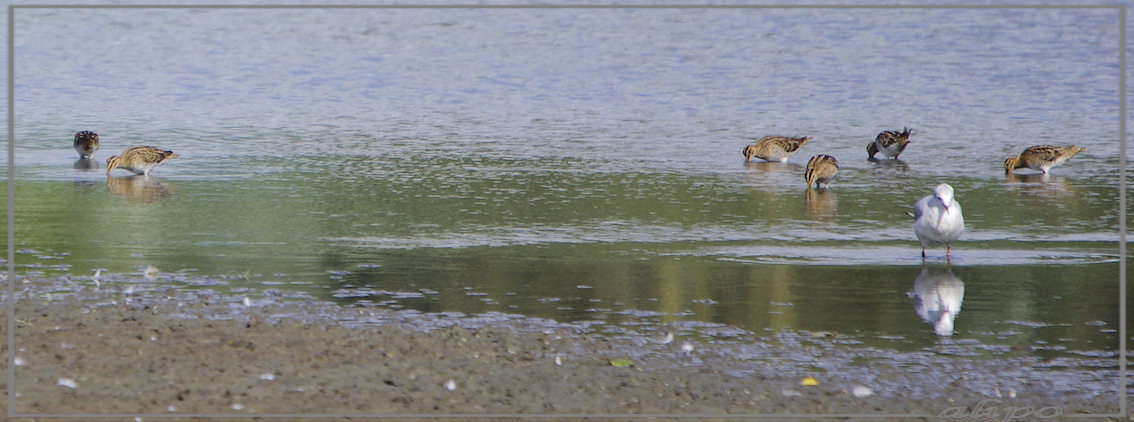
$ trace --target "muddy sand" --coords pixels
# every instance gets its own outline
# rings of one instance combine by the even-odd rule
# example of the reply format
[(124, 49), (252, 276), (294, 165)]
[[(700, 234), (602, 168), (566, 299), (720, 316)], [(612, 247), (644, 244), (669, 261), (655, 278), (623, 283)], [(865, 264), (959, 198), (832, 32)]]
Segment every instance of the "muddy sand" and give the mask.
[[(155, 421), (154, 415), (260, 415), (305, 414), (332, 420), (378, 416), (463, 419), (479, 414), (493, 420), (510, 416), (563, 415), (562, 420), (580, 420), (586, 413), (609, 421), (642, 414), (697, 416), (700, 421), (716, 415), (814, 414), (817, 420), (834, 419), (833, 414), (908, 414), (914, 420), (959, 416), (1003, 420), (1015, 414), (1029, 420), (1061, 414), (1113, 414), (1118, 412), (1118, 394), (1098, 391), (1117, 376), (1117, 369), (1057, 370), (1038, 368), (1034, 359), (977, 359), (933, 353), (901, 353), (841, 343), (838, 338), (790, 332), (767, 337), (745, 334), (721, 340), (680, 337), (668, 342), (662, 329), (613, 335), (595, 333), (583, 326), (508, 315), (461, 316), (350, 306), (263, 293), (250, 298), (208, 290), (103, 280), (100, 287), (67, 278), (28, 278), (16, 282), (15, 331), (15, 414), (41, 416), (40, 420), (85, 420), (81, 417), (58, 419), (61, 414), (120, 414)], [(7, 373), (0, 380), (7, 408)]]

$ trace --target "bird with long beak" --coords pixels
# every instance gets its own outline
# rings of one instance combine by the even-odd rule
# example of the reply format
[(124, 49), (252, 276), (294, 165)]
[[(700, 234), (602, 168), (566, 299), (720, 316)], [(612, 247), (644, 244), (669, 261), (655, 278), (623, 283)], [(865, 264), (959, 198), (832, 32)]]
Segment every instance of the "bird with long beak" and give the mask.
[(746, 161), (750, 161), (754, 157), (767, 161), (777, 161), (784, 162), (810, 140), (811, 136), (799, 137), (771, 136), (766, 136), (759, 139), (756, 144), (747, 145), (743, 152)]
[(820, 154), (812, 157), (808, 162), (805, 171), (804, 177), (809, 189), (814, 185), (817, 188), (824, 184), (829, 188), (831, 181), (838, 172), (839, 164), (836, 158), (832, 156), (824, 154)]
[(147, 175), (155, 167), (160, 165), (169, 160), (179, 155), (167, 150), (163, 150), (150, 146), (134, 146), (126, 149), (118, 156), (112, 156), (107, 159), (106, 172), (108, 177), (112, 169), (119, 168), (124, 169), (142, 175)]
[(1050, 168), (1062, 164), (1079, 153), (1087, 150), (1087, 148), (1077, 145), (1065, 146), (1038, 145), (1029, 147), (1016, 157), (1007, 158), (1004, 162), (1004, 166), (1006, 174), (1012, 173), (1014, 169), (1023, 168), (1029, 168), (1040, 171), (1044, 174), (1048, 174)]

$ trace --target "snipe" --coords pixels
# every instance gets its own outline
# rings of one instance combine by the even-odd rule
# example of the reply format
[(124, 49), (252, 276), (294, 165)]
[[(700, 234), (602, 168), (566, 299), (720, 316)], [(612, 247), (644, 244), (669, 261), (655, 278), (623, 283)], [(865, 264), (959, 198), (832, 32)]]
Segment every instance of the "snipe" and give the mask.
[(128, 170), (137, 174), (146, 175), (155, 167), (160, 165), (169, 160), (179, 155), (167, 150), (163, 150), (150, 146), (134, 146), (126, 149), (118, 156), (112, 156), (108, 158), (106, 171), (108, 176), (111, 170), (118, 168)]
[(747, 162), (754, 157), (769, 161), (775, 161), (786, 162), (788, 158), (801, 148), (807, 142), (812, 138), (810, 136), (793, 138), (794, 137), (774, 136), (766, 136), (759, 139), (756, 144), (748, 145), (743, 152)]

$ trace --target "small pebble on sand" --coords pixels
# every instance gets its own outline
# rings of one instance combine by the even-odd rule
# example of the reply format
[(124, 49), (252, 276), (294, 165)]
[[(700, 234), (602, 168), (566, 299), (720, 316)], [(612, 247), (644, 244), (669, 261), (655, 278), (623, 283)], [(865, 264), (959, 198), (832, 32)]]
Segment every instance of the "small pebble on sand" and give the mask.
[(861, 385), (856, 385), (852, 390), (852, 394), (856, 397), (862, 398), (870, 396), (875, 393), (869, 388), (865, 386)]

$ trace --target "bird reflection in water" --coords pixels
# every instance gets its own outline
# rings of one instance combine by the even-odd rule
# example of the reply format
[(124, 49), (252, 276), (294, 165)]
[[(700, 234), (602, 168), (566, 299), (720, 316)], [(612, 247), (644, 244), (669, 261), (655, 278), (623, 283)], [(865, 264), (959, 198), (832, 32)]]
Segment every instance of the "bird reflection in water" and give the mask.
[(793, 173), (804, 168), (804, 166), (800, 164), (775, 161), (771, 162), (761, 161), (749, 161), (745, 163), (746, 169), (773, 172), (780, 172), (784, 171)]
[(151, 176), (147, 176), (135, 175), (137, 176), (115, 177), (111, 177), (107, 178), (107, 186), (110, 193), (125, 197), (127, 201), (138, 203), (151, 203), (172, 196), (173, 192), (172, 187)]
[(886, 159), (870, 158), (867, 160), (873, 163), (875, 172), (891, 173), (893, 174), (909, 172), (909, 165), (900, 159)]
[(95, 160), (88, 158), (81, 158), (76, 160), (73, 164), (73, 169), (82, 170), (92, 170), (100, 168), (100, 164)]
[(1069, 183), (1067, 178), (1044, 173), (1024, 174), (1009, 173), (1005, 175), (1005, 182), (1008, 187), (1013, 189), (1020, 194), (1041, 197), (1060, 199), (1071, 199), (1075, 197), (1074, 187)]
[(746, 172), (745, 179), (748, 184), (775, 189), (790, 188), (794, 189), (799, 184), (799, 177), (803, 172), (805, 168), (802, 164), (788, 162), (788, 163), (776, 161), (772, 162), (758, 161), (749, 161), (745, 163)]
[(950, 267), (946, 266), (944, 270), (932, 270), (923, 265), (921, 272), (914, 282), (914, 305), (916, 313), (926, 322), (932, 324), (936, 333), (941, 336), (951, 336), (954, 331), (954, 321), (961, 309), (964, 293), (964, 283), (952, 273)]
[(805, 190), (805, 195), (808, 218), (815, 220), (833, 220), (837, 213), (837, 196), (828, 188), (822, 188), (818, 189), (809, 189)]

